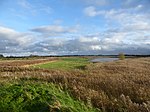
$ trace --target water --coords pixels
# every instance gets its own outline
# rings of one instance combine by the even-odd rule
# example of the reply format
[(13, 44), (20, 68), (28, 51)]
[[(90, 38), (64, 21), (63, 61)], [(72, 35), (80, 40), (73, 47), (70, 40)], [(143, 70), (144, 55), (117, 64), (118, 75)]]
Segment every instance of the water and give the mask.
[(119, 59), (117, 58), (96, 58), (89, 61), (92, 62), (109, 62), (114, 61)]

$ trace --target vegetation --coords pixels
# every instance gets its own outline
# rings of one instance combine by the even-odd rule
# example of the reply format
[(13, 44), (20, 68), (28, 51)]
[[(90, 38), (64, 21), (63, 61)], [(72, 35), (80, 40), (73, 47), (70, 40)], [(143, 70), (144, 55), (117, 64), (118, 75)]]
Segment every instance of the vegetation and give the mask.
[(0, 96), (0, 111), (3, 112), (36, 112), (38, 111), (43, 112), (47, 112), (51, 111), (56, 112), (54, 111), (68, 112), (66, 111), (73, 112), (96, 112), (96, 109), (90, 108), (84, 105), (84, 103), (78, 101), (72, 98), (66, 91), (66, 90), (63, 91), (60, 87), (55, 85), (51, 83), (47, 83), (34, 81), (27, 81), (21, 80), (19, 81), (18, 81), (10, 83), (1, 83)]
[(119, 59), (121, 60), (125, 59), (125, 57), (124, 53), (119, 53)]
[[(6, 107), (10, 106), (14, 109), (18, 108), (24, 110), (25, 106), (27, 111), (27, 109), (31, 109), (25, 105), (28, 104), (30, 99), (24, 100), (24, 102), (20, 104), (21, 100), (25, 98), (26, 92), (31, 96), (33, 103), (35, 107), (39, 107), (39, 111), (41, 111), (41, 107), (38, 105), (42, 105), (43, 108), (47, 109), (52, 106), (52, 107), (59, 104), (61, 108), (58, 110), (63, 111), (60, 109), (67, 109), (66, 112), (73, 112), (80, 111), (86, 112), (90, 111), (115, 112), (150, 112), (150, 68), (149, 70), (150, 63), (150, 58), (133, 58), (135, 59), (118, 60), (118, 61), (103, 63), (90, 63), (85, 61), (85, 65), (84, 70), (80, 69), (72, 68), (68, 70), (58, 69), (47, 69), (24, 67), (19, 66), (15, 66), (11, 65), (11, 61), (6, 64), (1, 61), (0, 64), (0, 85), (2, 89), (0, 91), (0, 95), (2, 100), (0, 104), (1, 108), (7, 111)], [(69, 58), (64, 58), (59, 61), (72, 62), (73, 64), (73, 59), (74, 59), (74, 63), (78, 61), (73, 58)], [(80, 61), (79, 65), (84, 62), (84, 61)], [(50, 66), (52, 66), (54, 62), (52, 62)], [(53, 97), (55, 97), (57, 99), (53, 100)], [(39, 93), (40, 90), (43, 93)], [(93, 109), (97, 107), (99, 109)], [(88, 60), (83, 58), (83, 60)], [(10, 66), (7, 64), (10, 63)]]
[(36, 65), (34, 67), (36, 68), (40, 68), (53, 69), (69, 70), (72, 69), (70, 70), (75, 69), (84, 69), (87, 64), (89, 63), (87, 58), (81, 58), (73, 57), (75, 58), (70, 57), (72, 58), (63, 58), (59, 60), (48, 63)]
[(3, 59), (5, 60), (1, 60), (0, 65), (0, 67), (4, 66), (7, 67), (5, 66), (9, 67), (8, 66), (12, 67), (19, 66), (26, 66), (38, 64), (50, 62), (58, 59), (56, 58), (54, 58), (50, 57), (52, 58), (38, 59), (33, 59), (35, 58), (29, 59), (23, 59), (23, 60), (19, 58), (20, 59), (15, 60), (17, 59), (13, 60), (14, 59), (7, 60)]
[(3, 58), (4, 57), (1, 53), (0, 56), (0, 58)]

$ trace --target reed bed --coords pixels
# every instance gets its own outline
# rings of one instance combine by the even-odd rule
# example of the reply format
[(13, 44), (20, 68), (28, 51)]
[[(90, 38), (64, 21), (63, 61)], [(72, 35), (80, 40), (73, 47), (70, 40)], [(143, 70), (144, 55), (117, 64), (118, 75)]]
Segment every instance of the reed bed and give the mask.
[(150, 58), (137, 58), (135, 59), (129, 59), (111, 62), (103, 63), (91, 63), (86, 66), (84, 70), (73, 70), (69, 71), (61, 70), (51, 70), (36, 68), (37, 69), (33, 68), (14, 66), (2, 66), (0, 69), (0, 81), (2, 82), (12, 80), (41, 80), (47, 82), (52, 82), (57, 84), (68, 91), (75, 98), (83, 101), (88, 105), (98, 108), (104, 112), (150, 112)]

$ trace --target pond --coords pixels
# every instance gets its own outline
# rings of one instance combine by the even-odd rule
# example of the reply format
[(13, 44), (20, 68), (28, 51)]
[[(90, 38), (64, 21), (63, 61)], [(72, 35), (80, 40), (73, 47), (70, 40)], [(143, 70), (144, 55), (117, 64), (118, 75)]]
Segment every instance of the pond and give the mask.
[(92, 62), (109, 62), (114, 61), (119, 59), (117, 58), (96, 58), (89, 61)]

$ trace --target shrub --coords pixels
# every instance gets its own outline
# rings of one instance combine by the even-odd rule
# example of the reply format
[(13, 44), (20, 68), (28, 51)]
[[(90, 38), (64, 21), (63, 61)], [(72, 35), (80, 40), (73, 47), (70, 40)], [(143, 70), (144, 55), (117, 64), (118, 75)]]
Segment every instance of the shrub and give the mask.
[(125, 57), (124, 53), (119, 53), (119, 59), (121, 60), (125, 59)]

